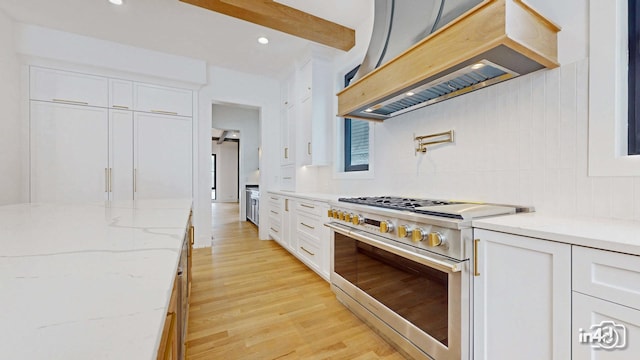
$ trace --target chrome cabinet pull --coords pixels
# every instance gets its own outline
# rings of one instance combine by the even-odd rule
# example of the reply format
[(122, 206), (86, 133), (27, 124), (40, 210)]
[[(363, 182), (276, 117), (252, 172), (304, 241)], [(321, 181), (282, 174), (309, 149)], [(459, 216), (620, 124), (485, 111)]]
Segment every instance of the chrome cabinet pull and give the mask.
[(307, 253), (312, 256), (315, 256), (315, 254), (306, 249), (302, 246), (300, 248)]
[(308, 155), (312, 155), (311, 150), (311, 142), (308, 142)]
[(270, 227), (270, 230), (275, 231), (273, 232), (278, 233), (280, 232), (272, 227)]
[(134, 193), (137, 192), (137, 169), (134, 169), (134, 176), (133, 181)]
[(312, 206), (304, 204), (300, 204), (301, 206), (307, 208), (311, 209), (315, 209), (315, 206)]
[(286, 146), (284, 149), (284, 158), (287, 159), (288, 159), (288, 149)]
[(279, 213), (275, 211), (271, 210), (269, 211), (272, 213), (278, 215)]
[(474, 276), (480, 276), (480, 274), (478, 270), (478, 246), (480, 241), (479, 239), (475, 239), (474, 242)]
[(108, 172), (108, 168), (105, 168), (105, 192), (109, 193), (109, 187)]
[(53, 102), (69, 104), (78, 105), (89, 105), (89, 103), (87, 102), (70, 100), (62, 99), (53, 99), (52, 98)]
[(128, 106), (112, 105), (113, 108), (117, 109), (128, 110), (129, 108)]

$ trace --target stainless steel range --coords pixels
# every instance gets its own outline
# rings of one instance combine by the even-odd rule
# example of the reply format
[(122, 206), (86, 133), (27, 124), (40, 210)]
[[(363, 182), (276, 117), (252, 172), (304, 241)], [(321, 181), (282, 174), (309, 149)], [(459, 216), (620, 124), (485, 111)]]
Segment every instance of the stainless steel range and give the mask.
[(333, 203), (328, 215), (331, 220), (326, 224), (331, 230), (332, 245), (331, 286), (339, 300), (409, 356), (418, 359), (469, 359), (471, 333), (470, 318), (474, 244), (471, 220), (480, 217), (505, 215), (534, 209), (511, 206), (382, 196), (376, 197), (342, 198)]

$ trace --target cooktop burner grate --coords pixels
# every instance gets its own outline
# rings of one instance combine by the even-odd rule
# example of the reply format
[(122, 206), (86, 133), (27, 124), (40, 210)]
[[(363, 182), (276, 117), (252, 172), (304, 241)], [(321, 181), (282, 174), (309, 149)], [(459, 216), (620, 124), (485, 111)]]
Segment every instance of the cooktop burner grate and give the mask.
[(373, 197), (340, 198), (339, 201), (344, 202), (378, 207), (392, 209), (396, 210), (415, 211), (415, 208), (431, 206), (455, 204), (454, 202), (442, 201), (438, 200), (418, 199), (402, 197), (386, 196), (375, 196)]

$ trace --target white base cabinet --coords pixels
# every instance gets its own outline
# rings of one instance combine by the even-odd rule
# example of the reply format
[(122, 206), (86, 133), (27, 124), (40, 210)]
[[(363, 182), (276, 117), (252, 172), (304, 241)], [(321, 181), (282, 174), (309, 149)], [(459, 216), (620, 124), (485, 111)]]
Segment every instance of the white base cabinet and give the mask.
[(563, 360), (571, 358), (571, 245), (478, 229), (474, 229), (474, 237), (477, 242), (477, 275), (473, 279), (474, 294), (473, 299), (473, 346), (474, 360), (529, 359), (533, 360), (546, 359)]
[(640, 256), (617, 253), (577, 246), (573, 246), (573, 267), (572, 271), (573, 281), (572, 317), (573, 327), (573, 360), (634, 360), (640, 358)]
[(326, 280), (329, 281), (330, 261), (330, 232), (323, 224), (323, 214), (327, 214), (329, 207), (327, 203), (285, 196), (269, 193), (269, 236)]

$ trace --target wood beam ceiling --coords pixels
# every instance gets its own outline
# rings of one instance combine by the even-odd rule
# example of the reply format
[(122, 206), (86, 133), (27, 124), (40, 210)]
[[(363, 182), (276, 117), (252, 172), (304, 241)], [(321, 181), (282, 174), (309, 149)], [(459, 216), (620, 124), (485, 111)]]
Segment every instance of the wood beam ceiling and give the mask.
[(272, 0), (179, 0), (190, 4), (276, 30), (345, 51), (350, 50), (355, 44), (355, 34), (354, 30), (276, 2)]

